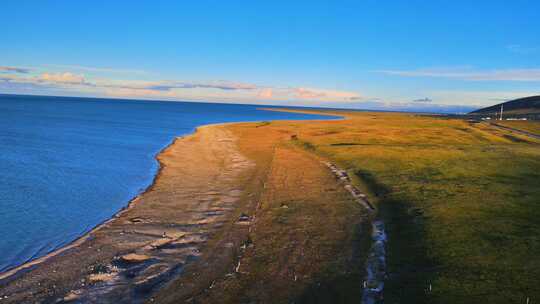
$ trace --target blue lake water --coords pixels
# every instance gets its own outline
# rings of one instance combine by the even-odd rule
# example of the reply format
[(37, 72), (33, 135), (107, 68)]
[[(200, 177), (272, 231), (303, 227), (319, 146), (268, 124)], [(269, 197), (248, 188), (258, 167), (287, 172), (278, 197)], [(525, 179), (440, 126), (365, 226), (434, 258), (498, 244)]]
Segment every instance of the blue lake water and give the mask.
[(258, 110), (260, 106), (202, 103), (145, 101), (0, 95), (0, 272), (41, 256), (71, 242), (109, 218), (127, 204), (131, 199), (150, 185), (159, 166), (154, 157), (177, 136), (192, 133), (197, 126), (213, 123), (293, 119), (328, 119), (328, 116), (309, 115)]

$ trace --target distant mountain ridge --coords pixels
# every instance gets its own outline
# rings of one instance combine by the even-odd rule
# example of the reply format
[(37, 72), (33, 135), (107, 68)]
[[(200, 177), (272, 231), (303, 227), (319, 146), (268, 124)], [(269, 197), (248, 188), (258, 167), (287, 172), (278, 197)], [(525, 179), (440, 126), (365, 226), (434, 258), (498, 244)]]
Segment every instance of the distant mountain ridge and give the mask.
[(473, 115), (495, 115), (500, 113), (501, 108), (501, 104), (503, 107), (503, 114), (509, 115), (508, 114), (520, 116), (531, 116), (531, 115), (536, 117), (540, 116), (540, 95), (536, 96), (532, 96), (513, 100), (480, 109), (473, 111), (468, 114)]

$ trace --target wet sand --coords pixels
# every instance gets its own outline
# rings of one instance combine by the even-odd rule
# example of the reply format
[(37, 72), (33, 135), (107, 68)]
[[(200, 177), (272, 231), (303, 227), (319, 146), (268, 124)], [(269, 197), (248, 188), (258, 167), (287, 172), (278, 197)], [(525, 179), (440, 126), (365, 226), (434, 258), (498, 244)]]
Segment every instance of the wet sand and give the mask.
[[(152, 186), (144, 193), (132, 201), (127, 208), (74, 243), (42, 258), (0, 275), (0, 296), (2, 303), (42, 302), (46, 303), (77, 302), (121, 303), (137, 303), (150, 299), (157, 289), (179, 274), (192, 262), (204, 260), (203, 251), (212, 241), (217, 232), (221, 233), (235, 222), (239, 207), (244, 205), (249, 196), (240, 185), (245, 185), (255, 165), (239, 153), (235, 143), (235, 137), (222, 125), (202, 126), (194, 135), (178, 138), (158, 156), (161, 168)], [(223, 248), (223, 256), (232, 255), (226, 248), (234, 248), (235, 243), (225, 244), (220, 243)]]

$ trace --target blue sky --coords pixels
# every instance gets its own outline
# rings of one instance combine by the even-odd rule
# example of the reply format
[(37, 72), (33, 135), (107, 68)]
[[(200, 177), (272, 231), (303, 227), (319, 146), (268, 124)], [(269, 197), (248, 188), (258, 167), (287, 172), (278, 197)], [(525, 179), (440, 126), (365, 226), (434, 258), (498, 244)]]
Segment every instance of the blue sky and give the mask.
[(518, 97), (540, 93), (540, 1), (534, 1), (284, 1), (73, 1), (8, 0), (0, 2), (0, 15), (3, 25), (0, 47), (0, 93), (10, 93), (182, 100), (197, 100), (318, 106), (401, 108), (420, 106), (483, 106)]

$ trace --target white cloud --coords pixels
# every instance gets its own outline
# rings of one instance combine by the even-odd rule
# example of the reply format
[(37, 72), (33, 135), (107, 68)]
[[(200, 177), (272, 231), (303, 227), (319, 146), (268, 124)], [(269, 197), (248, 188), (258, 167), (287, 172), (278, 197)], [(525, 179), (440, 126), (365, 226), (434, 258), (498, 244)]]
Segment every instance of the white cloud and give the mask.
[(258, 94), (258, 98), (263, 99), (271, 99), (273, 96), (273, 89), (269, 88), (263, 88)]
[(510, 69), (488, 70), (460, 69), (428, 69), (406, 70), (380, 70), (375, 72), (391, 75), (407, 77), (421, 77), (444, 78), (449, 78), (472, 81), (517, 81), (540, 82), (540, 68), (533, 68), (531, 69)]
[[(60, 90), (65, 90), (71, 92), (81, 92), (87, 95), (104, 96), (148, 98), (162, 98), (182, 100), (220, 100), (245, 101), (250, 102), (270, 100), (275, 101), (301, 101), (305, 103), (316, 104), (320, 102), (345, 102), (361, 100), (360, 94), (354, 92), (302, 87), (276, 87), (265, 85), (263, 86), (251, 83), (221, 80), (215, 81), (189, 81), (169, 80), (155, 81), (127, 80), (103, 78), (88, 78), (83, 74), (68, 72), (34, 71), (36, 72), (24, 76), (11, 73), (3, 73), (0, 77), (0, 82), (3, 82), (4, 87), (11, 85), (13, 89), (19, 84), (27, 84), (29, 88), (36, 88)], [(19, 68), (9, 68), (14, 70)]]
[(428, 92), (438, 103), (447, 104), (462, 104), (478, 106), (487, 106), (499, 103), (501, 102), (529, 96), (540, 95), (540, 89), (537, 91), (457, 91), (459, 90), (451, 91), (446, 91), (442, 90)]
[(51, 64), (47, 64), (43, 66), (46, 67), (60, 68), (66, 70), (74, 71), (93, 72), (109, 73), (122, 74), (146, 74), (147, 72), (142, 70), (130, 69), (113, 68), (101, 67), (92, 67), (76, 65), (65, 65)]
[(420, 103), (431, 103), (433, 100), (431, 98), (425, 97), (426, 98), (414, 99), (413, 102)]
[(536, 52), (540, 51), (540, 47), (530, 47), (517, 44), (514, 44), (506, 46), (506, 49), (513, 53), (525, 55), (528, 54), (536, 53)]
[(79, 75), (70, 73), (68, 72), (64, 72), (66, 73), (44, 73), (40, 75), (39, 80), (46, 82), (65, 84), (85, 84), (85, 79), (83, 75)]
[(129, 81), (101, 79), (96, 83), (97, 86), (101, 86), (109, 88), (117, 88), (137, 90), (162, 91), (169, 91), (177, 89), (212, 89), (228, 91), (241, 90), (253, 90), (258, 89), (257, 85), (246, 83), (223, 81), (198, 82), (178, 81)]
[(0, 67), (0, 72), (13, 73), (19, 73), (26, 74), (30, 72), (30, 69), (26, 68), (19, 67), (1, 66)]
[(343, 101), (356, 100), (361, 97), (358, 93), (345, 91), (339, 91), (310, 88), (298, 87), (300, 88), (293, 88), (292, 90), (296, 98), (303, 99), (310, 99), (332, 101), (332, 100), (339, 101)]

